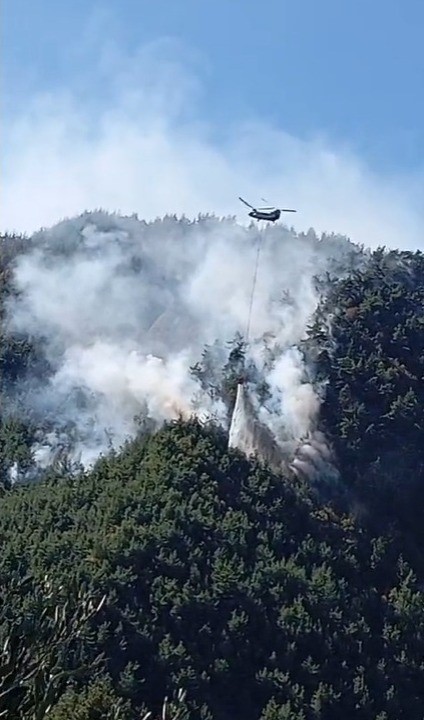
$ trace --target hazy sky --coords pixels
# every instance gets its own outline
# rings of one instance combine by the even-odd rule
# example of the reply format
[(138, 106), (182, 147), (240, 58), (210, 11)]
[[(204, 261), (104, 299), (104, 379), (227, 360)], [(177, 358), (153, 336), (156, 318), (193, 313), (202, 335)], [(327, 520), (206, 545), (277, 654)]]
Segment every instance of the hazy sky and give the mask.
[(3, 109), (1, 227), (30, 230), (93, 206), (150, 214), (169, 212), (243, 212), (237, 205), (237, 194), (249, 193), (254, 202), (273, 193), (272, 202), (302, 206), (295, 223), (353, 234), (361, 242), (378, 227), (396, 243), (419, 245), (423, 227), (424, 151), (424, 3), (420, 0), (261, 0), (128, 0), (93, 2), (89, 0), (2, 0), (1, 61)]

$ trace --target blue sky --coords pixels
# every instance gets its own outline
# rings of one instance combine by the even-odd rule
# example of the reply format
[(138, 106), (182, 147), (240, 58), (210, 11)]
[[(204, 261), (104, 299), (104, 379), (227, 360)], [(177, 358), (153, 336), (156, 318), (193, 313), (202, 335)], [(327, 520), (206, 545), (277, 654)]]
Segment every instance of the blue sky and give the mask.
[[(131, 0), (92, 2), (87, 0), (2, 0), (2, 81), (7, 130), (14, 127), (30, 101), (44, 92), (54, 97), (68, 91), (81, 106), (88, 97), (91, 110), (105, 106), (113, 52), (125, 56), (127, 69), (141, 47), (168, 37), (178, 40), (182, 63), (199, 83), (198, 92), (184, 105), (192, 121), (207, 122), (218, 152), (221, 137), (247, 121), (258, 120), (304, 143), (326, 142), (337, 153), (347, 153), (384, 181), (398, 177), (402, 192), (411, 180), (414, 194), (424, 174), (424, 53), (421, 46), (424, 28), (424, 2), (418, 0), (261, 0)], [(106, 56), (107, 61), (100, 73), (98, 66)]]
[(424, 3), (420, 0), (261, 0), (147, 0), (118, 0), (95, 3), (88, 0), (3, 0), (3, 84), (9, 97), (32, 88), (49, 89), (73, 82), (91, 54), (78, 51), (78, 45), (89, 27), (97, 21), (104, 28), (106, 37), (124, 46), (129, 52), (145, 42), (165, 36), (175, 36), (196, 54), (204, 85), (200, 110), (212, 120), (225, 123), (250, 114), (258, 114), (284, 126), (286, 130), (306, 137), (317, 132), (323, 133), (338, 141), (352, 145), (374, 165), (391, 168), (419, 167), (424, 163), (424, 53), (422, 47), (424, 27)]

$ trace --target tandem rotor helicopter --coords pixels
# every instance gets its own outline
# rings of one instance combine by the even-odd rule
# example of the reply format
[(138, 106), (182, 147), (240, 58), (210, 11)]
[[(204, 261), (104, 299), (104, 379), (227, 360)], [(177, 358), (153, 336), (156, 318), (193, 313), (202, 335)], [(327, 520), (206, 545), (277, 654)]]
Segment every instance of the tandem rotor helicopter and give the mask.
[[(259, 220), (264, 220), (274, 222), (278, 220), (282, 212), (296, 212), (296, 210), (290, 209), (285, 209), (277, 208), (273, 206), (267, 207), (255, 208), (245, 200), (239, 196), (239, 200), (243, 203), (248, 207), (251, 208), (251, 212), (248, 213), (250, 217)], [(261, 199), (265, 202), (268, 202), (263, 198)]]

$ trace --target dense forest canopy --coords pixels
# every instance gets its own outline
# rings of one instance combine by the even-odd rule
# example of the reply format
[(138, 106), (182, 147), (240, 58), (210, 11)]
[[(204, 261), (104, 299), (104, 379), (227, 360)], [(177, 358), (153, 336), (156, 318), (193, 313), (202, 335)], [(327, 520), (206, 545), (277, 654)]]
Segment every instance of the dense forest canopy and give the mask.
[[(404, 531), (412, 530), (421, 545), (424, 540), (422, 533), (422, 518), (424, 467), (423, 433), (424, 421), (424, 257), (420, 252), (413, 253), (377, 250), (363, 269), (335, 283), (316, 314), (314, 325), (309, 334), (313, 345), (326, 347), (319, 352), (316, 361), (317, 372), (327, 380), (326, 396), (321, 409), (322, 424), (334, 443), (344, 483), (353, 488), (373, 509), (374, 514), (387, 521), (386, 512), (401, 521)], [(331, 327), (324, 320), (330, 311), (332, 315)]]
[[(232, 219), (200, 218), (195, 222), (168, 218), (149, 224), (100, 212), (62, 223), (31, 238), (8, 236), (1, 239), (0, 457), (1, 493), (0, 713), (7, 718), (52, 718), (137, 720), (150, 710), (159, 717), (165, 695), (169, 697), (168, 718), (215, 720), (422, 719), (424, 702), (423, 449), (424, 257), (420, 252), (366, 251), (337, 236), (298, 235), (278, 226), (264, 233), (262, 273), (250, 346), (242, 338), (258, 230), (238, 227)], [(337, 468), (337, 481), (273, 467), (228, 448), (228, 427), (241, 368), (245, 374), (255, 412), (290, 458), (298, 450), (305, 457), (317, 432), (324, 437)], [(144, 385), (131, 383), (140, 371), (183, 401), (195, 388), (198, 394), (189, 412), (166, 417), (167, 402), (156, 403)], [(88, 338), (102, 346), (101, 360), (116, 383), (115, 360), (127, 382), (115, 392), (95, 382), (87, 360)], [(164, 374), (131, 354), (137, 342), (165, 359), (174, 374)], [(222, 306), (213, 275), (218, 256), (233, 262), (220, 286), (232, 305)], [(39, 281), (58, 291), (60, 302), (48, 307)], [(79, 347), (86, 374), (69, 375)], [(87, 295), (75, 301), (65, 275)], [(102, 276), (89, 294), (92, 267)], [(97, 442), (102, 421), (111, 441)], [(78, 445), (92, 454), (77, 456), (72, 450)], [(120, 343), (129, 356), (111, 354)], [(201, 329), (206, 317), (215, 337)], [(108, 427), (114, 411), (120, 421)], [(65, 395), (57, 385), (68, 380)], [(112, 302), (121, 308), (111, 316)]]
[[(3, 578), (17, 573), (28, 574), (40, 585), (46, 575), (53, 582), (59, 605), (83, 583), (98, 603), (106, 593), (106, 602), (61, 660), (67, 671), (89, 666), (104, 655), (96, 670), (78, 676), (58, 701), (54, 717), (67, 717), (68, 708), (91, 702), (87, 698), (99, 686), (115, 704), (124, 699), (129, 708), (158, 707), (165, 694), (185, 687), (193, 717), (378, 717), (422, 717), (423, 600), (412, 573), (388, 538), (374, 538), (350, 518), (310, 499), (307, 489), (227, 451), (225, 435), (191, 424), (176, 423), (150, 438), (130, 443), (121, 454), (99, 462), (93, 471), (74, 479), (65, 478), (16, 489), (2, 498), (1, 533), (6, 540), (2, 560)], [(10, 627), (10, 614), (35, 624), (41, 603), (31, 583), (16, 594), (3, 623), (3, 632)]]

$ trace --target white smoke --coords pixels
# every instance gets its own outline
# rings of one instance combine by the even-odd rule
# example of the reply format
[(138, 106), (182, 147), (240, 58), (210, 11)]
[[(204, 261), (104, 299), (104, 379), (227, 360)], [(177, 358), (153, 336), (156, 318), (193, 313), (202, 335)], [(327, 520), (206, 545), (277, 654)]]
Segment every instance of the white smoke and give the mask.
[[(258, 419), (286, 455), (293, 455), (302, 440), (315, 430), (320, 401), (298, 347), (319, 299), (314, 275), (329, 269), (332, 254), (346, 259), (353, 246), (343, 239), (318, 239), (313, 233), (298, 235), (281, 225), (261, 231), (255, 226), (243, 228), (230, 219), (202, 218), (195, 222), (170, 217), (148, 224), (135, 218), (94, 212), (66, 221), (33, 236), (33, 250), (17, 259), (14, 278), (19, 295), (8, 302), (8, 329), (42, 339), (52, 372), (47, 381), (27, 383), (25, 401), (31, 412), (63, 438), (63, 431), (72, 432), (74, 455), (86, 466), (110, 447), (117, 447), (137, 430), (137, 416), (149, 417), (156, 423), (194, 413), (203, 419), (212, 418), (227, 426), (227, 409), (222, 401), (203, 392), (189, 368), (199, 360), (205, 344), (217, 343), (222, 348), (238, 334), (244, 335), (248, 317), (258, 242), (262, 245), (251, 319), (248, 361), (256, 367), (257, 377), (269, 384), (270, 396), (264, 404), (252, 399)], [(43, 438), (35, 451), (41, 463), (46, 463), (46, 443)]]
[(98, 55), (87, 63), (84, 76), (76, 85), (25, 98), (25, 106), (4, 115), (2, 189), (0, 196), (0, 214), (2, 229), (31, 232), (88, 209), (101, 207), (126, 213), (138, 212), (149, 221), (170, 211), (195, 217), (199, 210), (246, 216), (237, 198), (240, 193), (255, 205), (263, 193), (271, 202), (299, 209), (292, 219), (297, 229), (305, 231), (312, 226), (321, 232), (335, 229), (357, 242), (407, 248), (422, 247), (423, 208), (422, 197), (422, 171), (415, 176), (387, 176), (374, 170), (346, 144), (341, 147), (319, 133), (307, 138), (294, 135), (258, 116), (226, 127), (214, 127), (201, 113), (200, 95), (209, 91), (194, 71), (201, 68), (192, 63), (185, 48), (172, 40), (149, 43), (129, 55), (117, 47), (107, 61), (99, 35)]
[[(195, 121), (197, 84), (167, 42), (147, 46), (128, 58), (117, 51), (106, 65), (90, 63), (91, 86), (102, 88), (103, 102), (95, 102), (90, 93), (74, 88), (27, 99), (24, 110), (7, 123), (4, 146), (4, 167), (0, 209), (3, 227), (29, 232), (87, 208), (104, 207), (130, 213), (136, 210), (149, 220), (169, 211), (194, 215), (202, 208), (229, 215), (240, 211), (239, 192), (255, 203), (263, 192), (273, 201), (298, 208), (296, 228), (306, 230), (312, 225), (322, 231), (335, 227), (358, 242), (413, 247), (422, 246), (422, 203), (416, 179), (379, 177), (349, 150), (336, 148), (319, 138), (301, 139), (261, 121), (238, 124), (216, 142), (214, 129)], [(9, 329), (42, 339), (53, 372), (46, 383), (30, 379), (14, 395), (45, 427), (34, 455), (41, 466), (50, 463), (52, 444), (55, 458), (71, 444), (76, 457), (86, 464), (136, 431), (138, 415), (158, 421), (192, 413), (227, 423), (227, 408), (199, 388), (188, 368), (198, 361), (205, 343), (224, 344), (246, 328), (258, 234), (257, 227), (244, 228), (228, 218), (224, 223), (210, 218), (195, 223), (170, 217), (151, 224), (94, 211), (35, 235), (33, 251), (17, 261), (15, 280), (21, 296), (8, 304)], [(262, 405), (250, 386), (243, 391), (245, 405), (288, 457), (297, 454), (293, 466), (301, 470), (329, 459), (326, 444), (316, 429), (319, 395), (298, 346), (319, 299), (313, 277), (328, 268), (329, 258), (345, 252), (337, 236), (320, 243), (312, 232), (299, 236), (280, 226), (268, 228), (264, 236), (252, 317), (248, 358), (270, 389), (270, 397)]]

